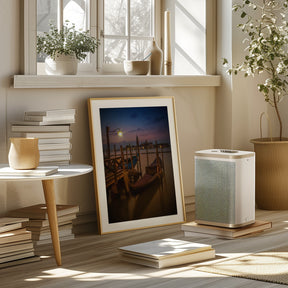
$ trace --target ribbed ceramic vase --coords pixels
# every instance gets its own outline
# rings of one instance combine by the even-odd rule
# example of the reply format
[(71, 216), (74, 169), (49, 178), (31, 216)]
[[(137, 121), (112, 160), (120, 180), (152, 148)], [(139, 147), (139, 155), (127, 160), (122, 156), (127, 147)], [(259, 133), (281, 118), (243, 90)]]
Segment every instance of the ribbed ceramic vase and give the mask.
[(39, 161), (40, 155), (39, 156), (38, 138), (10, 138), (11, 143), (8, 155), (9, 166), (14, 169), (35, 169), (39, 165)]
[(162, 74), (163, 58), (163, 53), (161, 49), (158, 46), (155, 40), (153, 38), (152, 46), (153, 47), (151, 47), (145, 51), (145, 55), (149, 55), (150, 53), (150, 57), (148, 58), (150, 61), (150, 74), (153, 75), (160, 75)]

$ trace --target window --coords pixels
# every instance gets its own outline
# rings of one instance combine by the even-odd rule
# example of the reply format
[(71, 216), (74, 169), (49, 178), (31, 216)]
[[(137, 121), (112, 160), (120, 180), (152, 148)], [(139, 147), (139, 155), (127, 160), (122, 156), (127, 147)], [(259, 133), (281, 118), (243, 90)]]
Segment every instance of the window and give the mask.
[[(75, 24), (76, 30), (90, 30), (90, 34), (96, 37), (97, 35), (96, 27), (90, 19), (96, 19), (96, 9), (91, 9), (91, 7), (95, 7), (97, 1), (93, 0), (37, 0), (36, 7), (37, 5), (37, 21), (36, 27), (37, 35), (40, 35), (41, 33), (49, 31), (50, 24), (51, 22), (58, 27), (61, 28), (66, 21)], [(88, 54), (85, 60), (79, 64), (78, 70), (83, 73), (87, 72), (91, 73), (95, 73), (97, 68), (96, 59), (97, 59), (96, 55), (90, 55)], [(37, 74), (45, 74), (44, 69), (44, 65), (45, 57), (37, 55)]]
[[(145, 51), (152, 43), (153, 37), (155, 37), (156, 15), (158, 19), (161, 14), (159, 12), (160, 1), (150, 0), (105, 0), (103, 10), (99, 9), (100, 13), (99, 20), (103, 14), (103, 21), (100, 21), (101, 36), (103, 37), (103, 56), (102, 67), (104, 71), (114, 70), (117, 70), (117, 64), (122, 64), (124, 59), (131, 60), (141, 60), (147, 55), (144, 55)], [(154, 14), (156, 10), (158, 14)]]
[(48, 31), (50, 20), (61, 25), (66, 19), (75, 24), (78, 29), (89, 29), (91, 34), (101, 39), (101, 44), (94, 55), (89, 55), (80, 66), (78, 70), (80, 74), (112, 74), (123, 73), (122, 61), (126, 59), (141, 60), (146, 56), (144, 52), (151, 45), (153, 36), (161, 48), (163, 42), (162, 35), (164, 30), (163, 23), (164, 10), (169, 9), (171, 13), (171, 40), (173, 71), (175, 75), (191, 75), (212, 73), (208, 66), (212, 65), (215, 46), (211, 27), (215, 26), (211, 20), (216, 13), (215, 0), (97, 0), (24, 0), (24, 23), (25, 29), (24, 54), (25, 74), (44, 74), (44, 59), (37, 56), (36, 49), (36, 34)]

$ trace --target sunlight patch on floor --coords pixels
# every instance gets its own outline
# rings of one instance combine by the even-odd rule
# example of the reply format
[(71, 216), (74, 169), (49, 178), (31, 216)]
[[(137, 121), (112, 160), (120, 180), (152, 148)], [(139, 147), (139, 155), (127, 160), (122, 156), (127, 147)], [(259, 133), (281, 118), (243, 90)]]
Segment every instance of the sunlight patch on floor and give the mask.
[(25, 281), (30, 282), (34, 282), (42, 280), (43, 279), (37, 278), (27, 278), (29, 279), (25, 279)]
[(137, 280), (151, 278), (146, 276), (140, 275), (131, 274), (125, 273), (84, 273), (84, 274), (73, 277), (73, 279), (76, 279), (82, 281), (90, 281), (114, 279), (131, 280)]
[(24, 281), (31, 282), (40, 281), (46, 279), (70, 278), (80, 281), (95, 281), (99, 280), (116, 279), (127, 279), (132, 280), (145, 279), (149, 278), (149, 276), (143, 275), (138, 275), (127, 273), (100, 273), (86, 272), (61, 268), (58, 268), (54, 269), (43, 271), (43, 275), (32, 278), (28, 278)]

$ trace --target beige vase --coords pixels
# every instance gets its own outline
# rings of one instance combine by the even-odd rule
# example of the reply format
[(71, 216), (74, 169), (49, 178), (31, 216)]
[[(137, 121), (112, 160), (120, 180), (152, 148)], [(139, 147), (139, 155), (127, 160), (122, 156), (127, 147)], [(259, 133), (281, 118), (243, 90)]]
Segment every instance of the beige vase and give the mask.
[(163, 58), (163, 53), (161, 49), (158, 46), (155, 40), (153, 38), (152, 46), (146, 50), (144, 54), (147, 55), (151, 55), (148, 57), (146, 55), (147, 60), (149, 59), (150, 61), (150, 74), (153, 75), (160, 75), (162, 74)]
[(267, 138), (263, 138), (259, 139), (254, 139), (250, 141), (254, 144), (254, 149), (256, 156), (256, 203), (258, 208), (269, 210), (284, 210), (288, 209), (288, 139), (286, 138), (281, 141), (277, 138)]
[(38, 138), (10, 138), (11, 143), (10, 146), (9, 152), (8, 154), (9, 166), (14, 169), (35, 169), (39, 164), (39, 157), (40, 159), (38, 144)]

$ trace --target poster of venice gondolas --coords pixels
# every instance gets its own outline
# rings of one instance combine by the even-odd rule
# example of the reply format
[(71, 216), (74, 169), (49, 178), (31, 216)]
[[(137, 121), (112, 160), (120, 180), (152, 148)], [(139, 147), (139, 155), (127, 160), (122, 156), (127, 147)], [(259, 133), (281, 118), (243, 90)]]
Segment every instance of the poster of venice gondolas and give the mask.
[(181, 223), (185, 220), (182, 185), (175, 119), (175, 105), (173, 97), (129, 97), (125, 98), (92, 98), (88, 99), (90, 132), (94, 170), (95, 193), (98, 218), (99, 233), (103, 234), (122, 231)]

